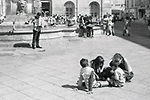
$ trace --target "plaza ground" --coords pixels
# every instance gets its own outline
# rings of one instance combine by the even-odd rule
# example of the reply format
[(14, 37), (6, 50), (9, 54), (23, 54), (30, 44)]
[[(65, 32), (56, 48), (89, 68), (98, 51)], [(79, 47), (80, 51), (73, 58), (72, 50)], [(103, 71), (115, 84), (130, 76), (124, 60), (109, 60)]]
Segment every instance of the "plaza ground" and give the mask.
[[(122, 38), (117, 36), (110, 36), (102, 35), (100, 30), (95, 30), (94, 33), (95, 33), (94, 38), (80, 38), (76, 36), (68, 36), (66, 35), (58, 38), (48, 39), (41, 39), (40, 43), (43, 49), (36, 49), (34, 50), (30, 48), (21, 47), (19, 48), (15, 48), (12, 46), (16, 43), (29, 43), (30, 45), (31, 40), (21, 41), (0, 41), (1, 45), (5, 45), (0, 47), (0, 61), (1, 65), (0, 76), (0, 100), (102, 100), (100, 99), (107, 100), (150, 100), (149, 93), (150, 95), (150, 85), (149, 87), (150, 79), (150, 74), (149, 76), (150, 70), (149, 64), (150, 56), (150, 49), (144, 46), (138, 44), (134, 42), (128, 41), (131, 39), (136, 41), (138, 37), (139, 42), (144, 39), (146, 41), (143, 43), (150, 43), (150, 39), (133, 35), (127, 39)], [(76, 85), (76, 81), (78, 80), (80, 67), (79, 62), (82, 57), (86, 58), (90, 60), (94, 59), (95, 57), (99, 55), (103, 56), (105, 60), (105, 65), (103, 66), (107, 66), (112, 56), (117, 52), (118, 52), (128, 59), (129, 63), (132, 67), (135, 75), (131, 83), (126, 83), (124, 87), (120, 88), (112, 87), (108, 87), (96, 88), (92, 91), (95, 93), (89, 95), (85, 91), (79, 90), (74, 92), (74, 88)], [(119, 30), (115, 32), (120, 32)]]

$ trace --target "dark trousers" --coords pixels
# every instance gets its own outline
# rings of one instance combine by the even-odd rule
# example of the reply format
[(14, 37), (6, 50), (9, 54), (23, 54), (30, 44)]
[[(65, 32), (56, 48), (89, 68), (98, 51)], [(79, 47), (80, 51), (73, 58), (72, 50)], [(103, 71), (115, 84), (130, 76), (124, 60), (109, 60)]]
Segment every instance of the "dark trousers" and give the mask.
[(98, 75), (100, 79), (105, 80), (108, 78), (111, 78), (113, 74), (110, 72), (112, 69), (113, 68), (108, 67), (104, 69), (103, 72), (99, 73)]
[(85, 30), (84, 28), (79, 28), (79, 37), (80, 37), (84, 36)]
[(33, 37), (32, 42), (32, 46), (36, 46), (34, 45), (39, 46), (39, 40), (41, 31), (39, 31), (33, 30)]
[(87, 27), (88, 32), (87, 33), (87, 37), (93, 37), (94, 33), (93, 35), (93, 28), (91, 27)]

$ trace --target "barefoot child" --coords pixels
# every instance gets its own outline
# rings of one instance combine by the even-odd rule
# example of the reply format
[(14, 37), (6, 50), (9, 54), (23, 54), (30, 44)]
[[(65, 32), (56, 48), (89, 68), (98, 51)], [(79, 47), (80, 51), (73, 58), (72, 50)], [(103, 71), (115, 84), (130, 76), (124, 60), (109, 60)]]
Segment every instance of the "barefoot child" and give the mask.
[(88, 61), (87, 59), (83, 58), (80, 60), (80, 64), (82, 67), (80, 71), (80, 75), (78, 83), (78, 88), (82, 88), (84, 85), (86, 90), (87, 89), (88, 92), (91, 93), (92, 93), (92, 87), (94, 83), (95, 85), (96, 79), (95, 81), (94, 69), (89, 66)]
[(112, 74), (111, 78), (108, 78), (107, 80), (109, 83), (109, 85), (117, 87), (121, 87), (124, 86), (125, 82), (125, 79), (124, 72), (118, 65), (118, 64), (111, 62), (110, 63), (110, 67), (113, 69), (110, 71)]
[(80, 71), (80, 75), (78, 83), (78, 89), (82, 89), (84, 87), (85, 90), (87, 90), (88, 94), (92, 94), (93, 93), (92, 89), (93, 90), (92, 88), (95, 88), (100, 87), (106, 85), (108, 85), (108, 82), (104, 82), (96, 81), (96, 76), (98, 78), (97, 74), (93, 71), (95, 70), (89, 66), (88, 61), (87, 59), (83, 58), (80, 60), (80, 64), (82, 67)]

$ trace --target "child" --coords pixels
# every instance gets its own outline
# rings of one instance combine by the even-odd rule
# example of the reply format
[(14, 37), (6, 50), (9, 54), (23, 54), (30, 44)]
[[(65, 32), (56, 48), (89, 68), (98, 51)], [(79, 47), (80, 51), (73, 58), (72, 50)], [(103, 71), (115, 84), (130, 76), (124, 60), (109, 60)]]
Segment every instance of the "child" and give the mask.
[(130, 19), (127, 15), (125, 18), (125, 23), (123, 32), (123, 36), (127, 35), (130, 36), (129, 32), (130, 22), (129, 21)]
[(94, 69), (89, 66), (88, 61), (88, 60), (83, 58), (80, 60), (80, 64), (82, 67), (80, 71), (80, 75), (78, 84), (78, 88), (80, 88), (85, 85), (85, 88), (89, 90), (88, 91), (89, 93), (93, 93), (92, 90), (93, 83), (94, 85), (96, 82), (94, 73)]
[[(102, 70), (104, 63), (104, 58), (101, 56), (97, 56), (95, 59), (91, 60), (90, 64), (91, 62), (91, 66), (94, 70), (97, 75), (99, 75), (102, 71)], [(98, 80), (97, 78), (96, 80)]]
[(125, 82), (125, 80), (124, 71), (118, 66), (119, 65), (113, 62), (110, 62), (110, 67), (111, 65), (112, 70), (110, 71), (112, 74), (111, 78), (107, 78), (107, 80), (109, 83), (109, 85), (117, 87), (121, 87), (124, 86)]
[(134, 74), (131, 67), (128, 62), (126, 58), (121, 55), (120, 53), (116, 53), (112, 58), (112, 61), (110, 62), (118, 64), (119, 67), (124, 71), (126, 80), (128, 82), (130, 82), (134, 75)]

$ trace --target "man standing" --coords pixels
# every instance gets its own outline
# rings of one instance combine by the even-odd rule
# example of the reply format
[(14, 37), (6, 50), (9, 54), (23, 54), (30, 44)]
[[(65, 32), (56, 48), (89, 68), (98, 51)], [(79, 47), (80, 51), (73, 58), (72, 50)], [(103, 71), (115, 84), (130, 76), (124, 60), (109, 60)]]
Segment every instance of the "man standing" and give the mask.
[(35, 44), (36, 46), (36, 48), (41, 48), (43, 47), (39, 46), (39, 40), (42, 26), (42, 22), (41, 13), (38, 12), (35, 17), (34, 17), (32, 21), (33, 25), (33, 35), (32, 44), (32, 48), (35, 49)]

